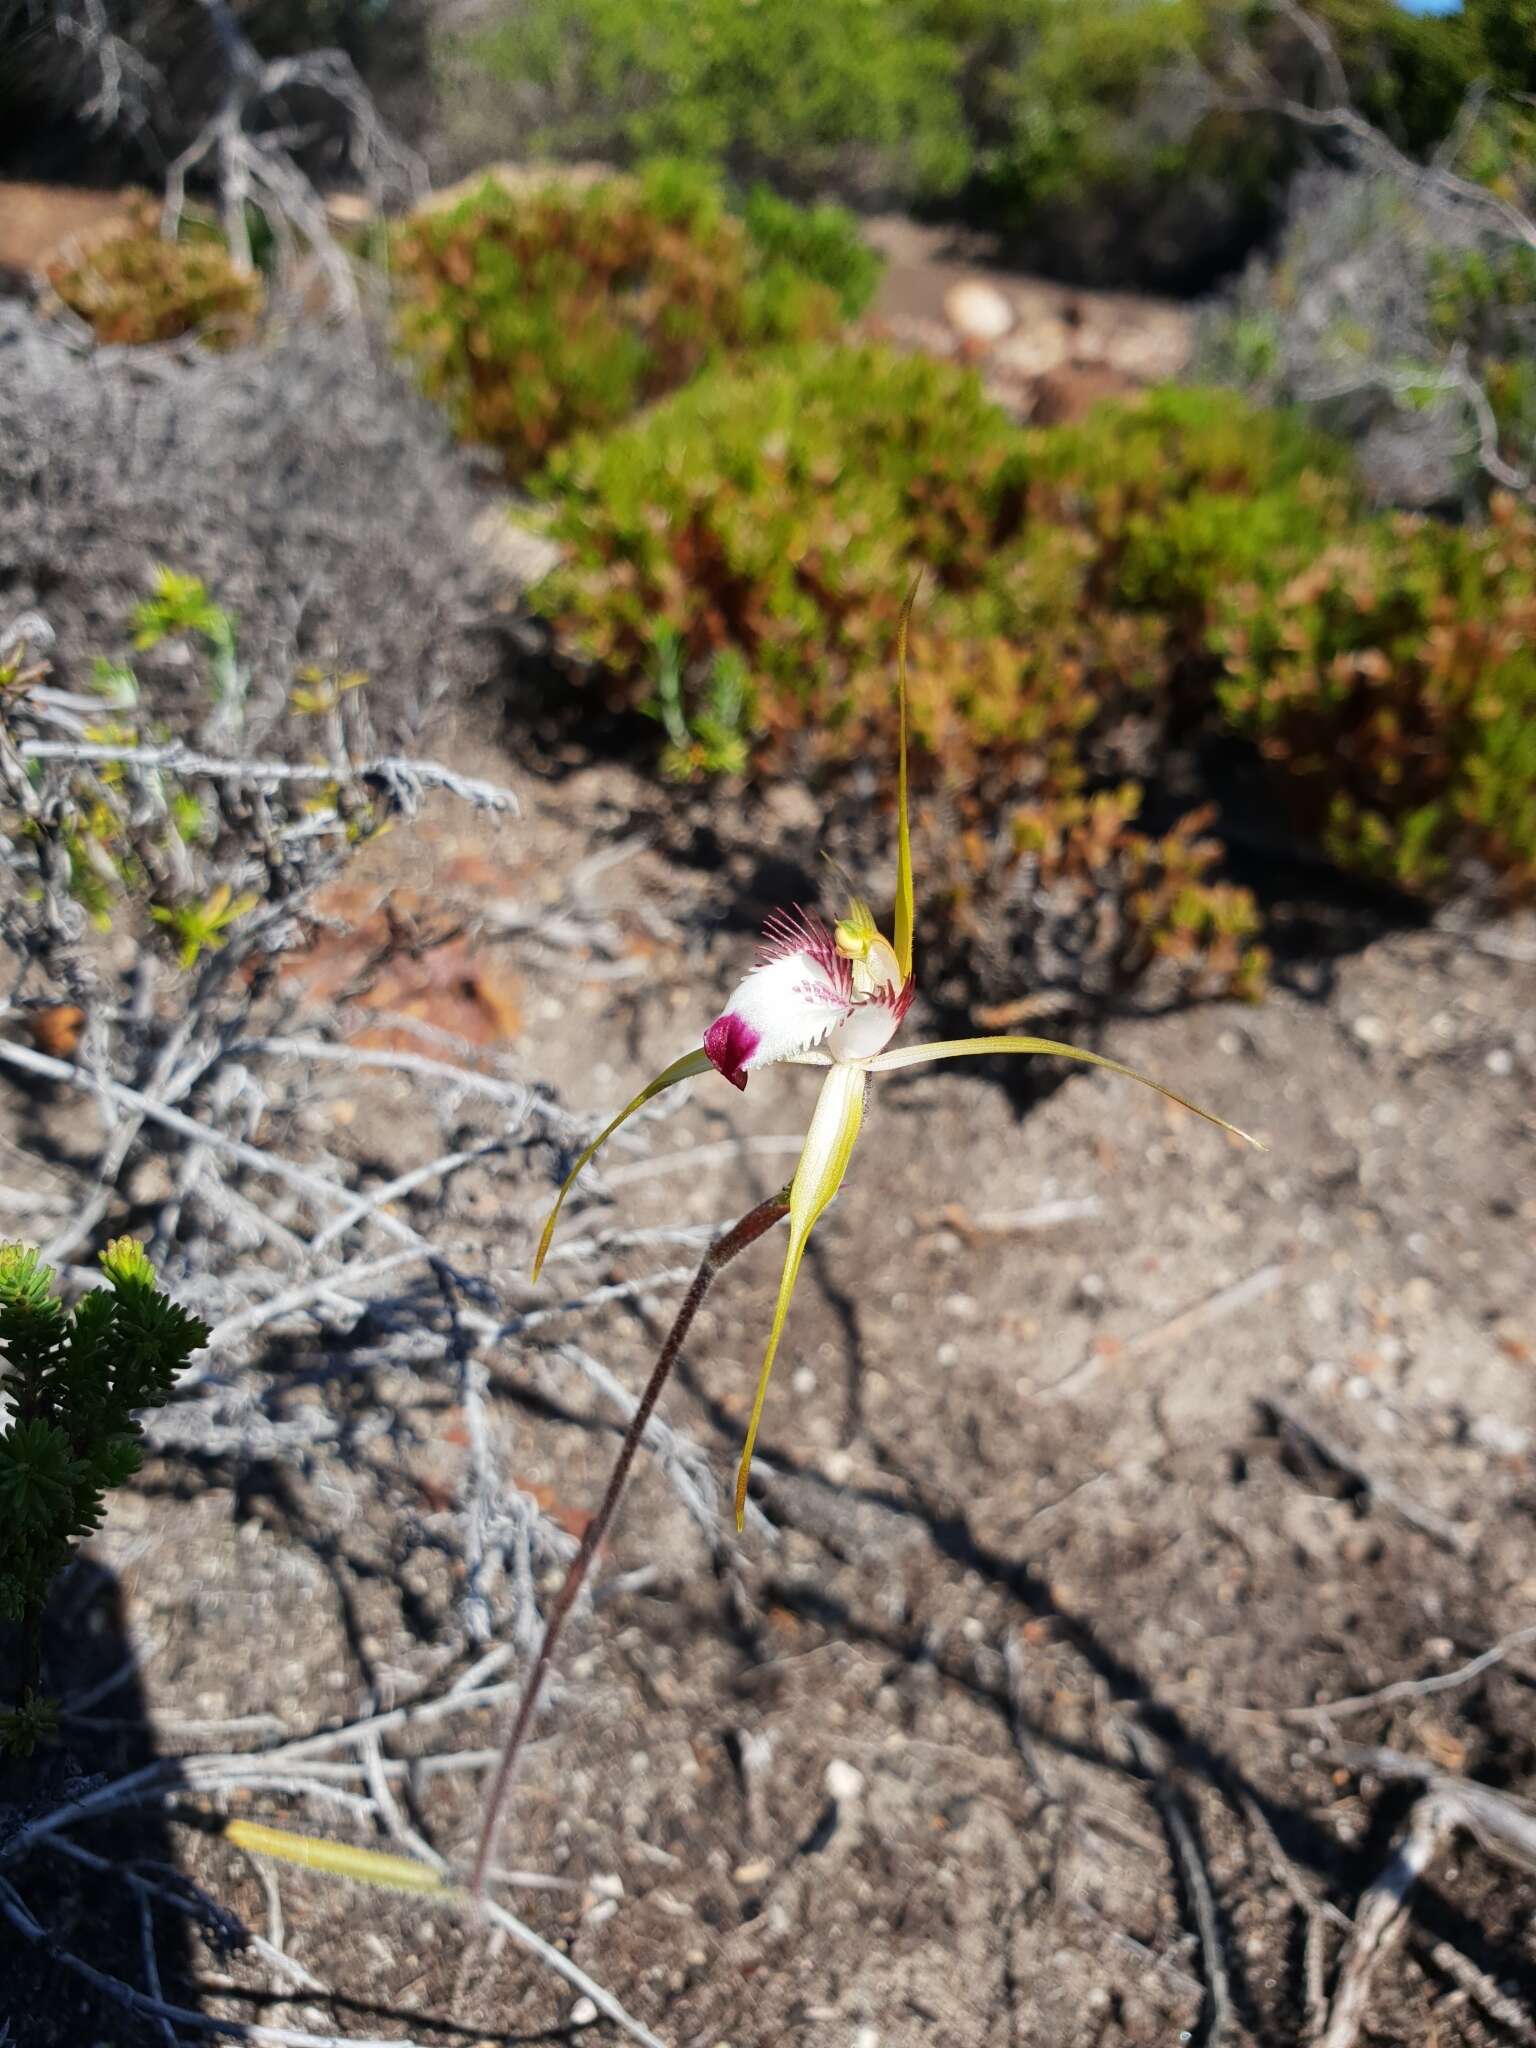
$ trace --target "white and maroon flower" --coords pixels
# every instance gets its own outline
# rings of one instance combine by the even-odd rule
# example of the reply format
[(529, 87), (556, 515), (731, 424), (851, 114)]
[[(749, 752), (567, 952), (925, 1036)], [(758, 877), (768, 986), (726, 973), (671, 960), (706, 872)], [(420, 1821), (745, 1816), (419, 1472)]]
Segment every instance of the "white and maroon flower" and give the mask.
[(844, 924), (834, 931), (819, 918), (800, 909), (770, 915), (755, 964), (703, 1036), (703, 1049), (711, 1064), (736, 1087), (745, 1088), (748, 1074), (762, 1066), (798, 1060), (819, 1049), (832, 1061), (859, 1061), (882, 1051), (899, 1026), (912, 999), (912, 980), (900, 976), (893, 950), (875, 975)]
[(915, 586), (902, 613), (897, 649), (900, 734), (898, 781), (898, 845), (893, 937), (884, 937), (867, 905), (856, 899), (834, 929), (804, 910), (771, 915), (755, 963), (696, 1047), (655, 1078), (605, 1127), (574, 1163), (543, 1229), (532, 1272), (537, 1281), (563, 1202), (584, 1166), (626, 1120), (661, 1091), (713, 1068), (739, 1089), (756, 1069), (777, 1064), (810, 1064), (827, 1069), (793, 1181), (788, 1191), (790, 1233), (776, 1306), (737, 1477), (736, 1519), (742, 1525), (751, 1459), (771, 1372), (810, 1232), (841, 1186), (861, 1125), (869, 1075), (933, 1061), (996, 1054), (1038, 1054), (1086, 1062), (1142, 1083), (1250, 1144), (1257, 1141), (1162, 1085), (1108, 1058), (1061, 1042), (1021, 1036), (988, 1036), (888, 1049), (913, 999), (912, 963), (914, 906), (908, 810), (905, 649)]

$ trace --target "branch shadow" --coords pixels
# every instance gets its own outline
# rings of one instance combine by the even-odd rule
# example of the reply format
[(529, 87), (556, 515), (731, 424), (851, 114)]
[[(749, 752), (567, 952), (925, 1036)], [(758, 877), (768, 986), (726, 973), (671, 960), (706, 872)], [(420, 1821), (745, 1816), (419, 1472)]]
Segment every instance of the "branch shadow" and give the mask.
[[(100, 1782), (152, 1765), (160, 1754), (142, 1683), (139, 1646), (131, 1638), (119, 1579), (87, 1555), (59, 1576), (44, 1622), (43, 1691), (63, 1702), (57, 1738), (27, 1759), (0, 1764), (0, 1840), (28, 1818)], [(155, 1899), (142, 1902), (126, 1878), (136, 1874), (179, 1895), (175, 1846), (162, 1806), (149, 1804), (67, 1836), (113, 1867), (101, 1871), (41, 1844), (6, 1875), (56, 1945), (141, 1992), (151, 1991), (157, 1971), (161, 1996), (190, 2010), (202, 2010), (192, 1979), (192, 1918)], [(49, 1953), (0, 1921), (0, 2014), (24, 2022), (26, 2048), (78, 2048), (85, 2041), (162, 2041), (156, 2022), (131, 2016)], [(0, 1640), (0, 1671), (20, 1668), (7, 1641)]]

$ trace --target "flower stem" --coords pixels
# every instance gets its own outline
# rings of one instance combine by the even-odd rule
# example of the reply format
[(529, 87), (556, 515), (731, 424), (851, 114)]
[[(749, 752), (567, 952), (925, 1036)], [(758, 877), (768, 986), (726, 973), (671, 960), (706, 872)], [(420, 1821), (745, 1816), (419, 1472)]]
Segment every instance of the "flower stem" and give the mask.
[(546, 1619), (544, 1633), (501, 1754), (492, 1787), (469, 1888), (472, 1899), (481, 1900), (517, 1759), (525, 1742), (562, 1628), (579, 1594), (597, 1550), (607, 1535), (644, 1432), (701, 1304), (713, 1282), (726, 1265), (788, 1214), (787, 1189), (753, 1208), (709, 1248), (659, 1352), (648, 1381), (626, 1430), (600, 1506), (585, 1532)]

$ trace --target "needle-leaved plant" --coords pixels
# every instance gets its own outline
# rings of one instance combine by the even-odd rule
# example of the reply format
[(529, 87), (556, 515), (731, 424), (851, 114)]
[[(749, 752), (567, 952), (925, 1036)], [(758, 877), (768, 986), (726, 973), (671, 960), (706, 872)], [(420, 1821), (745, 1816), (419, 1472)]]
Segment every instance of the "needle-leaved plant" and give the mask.
[(32, 1248), (16, 1243), (0, 1244), (0, 1622), (20, 1624), (23, 1644), (19, 1696), (0, 1716), (0, 1749), (26, 1755), (53, 1718), (49, 1703), (39, 1698), (42, 1618), (51, 1583), (78, 1543), (98, 1530), (108, 1490), (125, 1482), (141, 1463), (141, 1411), (164, 1403), (190, 1356), (206, 1342), (208, 1328), (158, 1290), (153, 1268), (139, 1243), (123, 1236), (100, 1254), (107, 1285), (91, 1290), (68, 1311), (54, 1289), (54, 1275)]

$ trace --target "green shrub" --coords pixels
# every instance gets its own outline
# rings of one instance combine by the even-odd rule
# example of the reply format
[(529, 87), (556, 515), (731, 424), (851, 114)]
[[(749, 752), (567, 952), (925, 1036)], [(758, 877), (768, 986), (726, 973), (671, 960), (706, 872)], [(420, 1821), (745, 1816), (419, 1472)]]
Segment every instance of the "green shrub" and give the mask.
[(1343, 451), (1289, 414), (1257, 411), (1225, 392), (1168, 389), (1059, 430), (1017, 430), (953, 367), (870, 349), (818, 347), (711, 374), (612, 437), (581, 439), (552, 463), (550, 527), (567, 558), (533, 598), (611, 701), (663, 719), (674, 773), (808, 768), (833, 781), (850, 762), (888, 759), (894, 739), (889, 684), (899, 598), (920, 566), (926, 583), (911, 646), (915, 771), (945, 827), (929, 853), (979, 930), (1018, 857), (1037, 859), (1048, 879), (1105, 891), (1117, 903), (1123, 960), (1178, 957), (1239, 983), (1254, 924), (1242, 894), (1212, 895), (1208, 834), (1148, 835), (1128, 775), (1178, 741), (1226, 731), (1256, 743), (1299, 821), (1345, 867), (1432, 895), (1491, 874), (1513, 896), (1536, 877), (1536, 544), (1534, 515), (1502, 502), (1492, 526), (1461, 528), (1366, 515)]
[(793, 290), (806, 277), (835, 291), (843, 314), (851, 320), (864, 311), (875, 293), (883, 267), (883, 259), (864, 241), (855, 218), (842, 207), (825, 203), (807, 207), (787, 201), (766, 185), (760, 183), (751, 189), (742, 209), (742, 219), (759, 261), (770, 280)]
[(148, 225), (141, 231), (107, 240), (85, 255), (49, 267), (48, 281), (56, 297), (89, 324), (99, 341), (107, 344), (138, 345), (169, 341), (195, 332), (210, 348), (231, 347), (249, 338), (263, 305), (264, 288), (260, 277), (237, 270), (221, 242), (207, 237), (170, 242)]
[(1485, 526), (1458, 527), (1420, 519), (1377, 520), (1327, 551), (1278, 588), (1233, 594), (1218, 640), (1226, 650), (1227, 674), (1217, 693), (1227, 719), (1283, 771), (1306, 820), (1340, 864), (1415, 892), (1438, 894), (1481, 877), (1504, 898), (1528, 897), (1536, 887), (1536, 515), (1503, 496)]
[(448, 405), (460, 434), (499, 449), (512, 476), (535, 468), (576, 431), (608, 426), (688, 381), (717, 353), (830, 334), (872, 287), (871, 262), (847, 217), (830, 207), (803, 214), (766, 194), (753, 198), (745, 222), (728, 213), (722, 189), (709, 173), (676, 162), (651, 165), (640, 179), (616, 178), (579, 190), (556, 183), (522, 194), (492, 182), (449, 212), (416, 215), (396, 240), (403, 344), (418, 359), (426, 389)]
[(1467, 14), (1475, 27), (1483, 57), (1499, 82), (1511, 92), (1536, 92), (1536, 0), (1467, 0)]
[[(504, 95), (494, 120), (513, 121), (529, 153), (634, 164), (661, 152), (712, 164), (745, 183), (762, 176), (794, 195), (917, 202), (1017, 236), (1023, 254), (1079, 278), (1199, 289), (1270, 238), (1307, 145), (1300, 130), (1281, 119), (1213, 108), (1201, 71), (1225, 75), (1231, 43), (1254, 46), (1284, 92), (1310, 102), (1317, 92), (1317, 54), (1289, 20), (1258, 0), (819, 0), (501, 0), (494, 26), (463, 44), (468, 80)], [(1536, 84), (1527, 0), (1473, 0), (1455, 17), (1419, 17), (1392, 0), (1313, 0), (1336, 40), (1353, 99), (1405, 149), (1424, 156), (1445, 138), (1472, 83), (1485, 76), (1512, 94)], [(496, 148), (488, 123), (477, 153)]]
[(1235, 576), (1255, 575), (1277, 551), (1346, 524), (1351, 502), (1337, 451), (1286, 416), (1258, 413), (1226, 394), (1167, 389), (1130, 408), (1106, 408), (1083, 426), (1032, 433), (1013, 427), (968, 374), (929, 359), (829, 346), (706, 377), (615, 436), (582, 439), (550, 465), (551, 527), (568, 560), (533, 596), (578, 652), (601, 665), (618, 701), (651, 706), (662, 645), (680, 647), (686, 709), (704, 708), (694, 688), (722, 647), (740, 651), (758, 709), (757, 758), (769, 761), (790, 734), (828, 756), (890, 739), (889, 675), (900, 594), (919, 565), (930, 579), (914, 641), (913, 719), (916, 733), (947, 775), (984, 786), (1075, 789), (1102, 728), (1136, 702), (1157, 713), (1201, 637), (1214, 596)]
[[(1282, 119), (1213, 107), (1199, 80), (1202, 69), (1226, 76), (1232, 43), (1254, 47), (1283, 92), (1310, 103), (1319, 91), (1317, 53), (1284, 14), (1247, 0), (1106, 0), (1088, 8), (1062, 0), (932, 0), (928, 20), (962, 52), (962, 98), (974, 158), (963, 201), (967, 212), (1022, 238), (1029, 254), (1073, 275), (1133, 278), (1175, 289), (1199, 288), (1267, 240), (1281, 216), (1292, 174), (1309, 153), (1302, 131)], [(1476, 0), (1457, 16), (1419, 16), (1392, 0), (1308, 0), (1334, 40), (1353, 102), (1412, 156), (1426, 156), (1447, 137), (1472, 86), (1484, 76), (1508, 91), (1519, 91), (1525, 65), (1513, 56), (1519, 32), (1491, 38)]]
[[(1024, 440), (968, 376), (925, 358), (832, 346), (713, 373), (613, 436), (584, 438), (554, 459), (546, 480), (557, 505), (550, 530), (568, 546), (568, 562), (534, 596), (582, 653), (605, 665), (610, 690), (631, 704), (650, 705), (662, 650), (672, 641), (680, 648), (687, 715), (700, 708), (696, 686), (719, 649), (733, 646), (743, 654), (762, 723), (754, 736), (760, 756), (787, 733), (813, 730), (840, 747), (861, 714), (882, 717), (901, 591), (918, 559), (935, 568), (941, 585), (964, 585), (970, 616), (984, 608), (990, 548), (1017, 535)], [(924, 609), (933, 623), (941, 599), (936, 595)]]
[(31, 1249), (17, 1244), (0, 1245), (0, 1383), (7, 1413), (0, 1431), (0, 1621), (21, 1624), (25, 1646), (16, 1703), (0, 1719), (0, 1748), (26, 1755), (51, 1716), (38, 1695), (41, 1617), (51, 1583), (77, 1543), (100, 1527), (106, 1490), (123, 1483), (138, 1469), (141, 1453), (140, 1411), (165, 1403), (189, 1357), (207, 1340), (207, 1327), (158, 1292), (152, 1267), (139, 1244), (126, 1236), (111, 1243), (100, 1257), (108, 1286), (87, 1293), (68, 1315), (53, 1289), (53, 1276)]
[(1353, 503), (1338, 451), (1289, 418), (1256, 413), (1226, 394), (1168, 390), (1073, 428), (1030, 433), (1012, 426), (964, 371), (876, 349), (818, 347), (707, 375), (614, 436), (582, 438), (550, 465), (551, 525), (567, 560), (532, 596), (613, 703), (650, 712), (668, 725), (672, 763), (693, 774), (710, 768), (702, 736), (717, 728), (721, 661), (739, 663), (734, 740), (757, 772), (804, 764), (833, 779), (851, 763), (892, 758), (891, 668), (900, 598), (919, 565), (927, 576), (912, 643), (911, 708), (919, 775), (944, 814), (928, 855), (980, 934), (1020, 858), (1040, 862), (1070, 895), (1102, 893), (1116, 905), (1126, 979), (1160, 959), (1229, 987), (1251, 985), (1252, 899), (1212, 883), (1213, 846), (1187, 825), (1159, 840), (1137, 825), (1140, 797), (1123, 772), (1188, 701), (1205, 706), (1216, 666), (1205, 636), (1218, 599), (1235, 579), (1262, 575), (1272, 560), (1348, 525)]
[(470, 60), (533, 102), (537, 112), (525, 145), (529, 152), (636, 164), (656, 155), (674, 155), (717, 166), (745, 183), (761, 177), (794, 194), (899, 195), (956, 189), (968, 172), (969, 154), (954, 83), (956, 54), (946, 38), (926, 28), (914, 0), (597, 0), (535, 0), (502, 10), (506, 18), (469, 42)]
[(1125, 175), (1128, 128), (1145, 90), (1162, 73), (1199, 49), (1206, 39), (1208, 9), (1197, 0), (1168, 0), (1150, 7), (1142, 0), (1105, 0), (1091, 9), (1062, 4), (1062, 0), (930, 0), (929, 24), (966, 57), (965, 103), (973, 141), (972, 179), (1018, 204), (1059, 199), (1103, 178)]
[(858, 204), (916, 202), (1036, 236), (1050, 224), (1052, 253), (1085, 255), (1080, 271), (1135, 267), (1145, 250), (1148, 207), (1164, 209), (1156, 240), (1179, 244), (1171, 259), (1155, 251), (1149, 269), (1159, 275), (1213, 268), (1194, 244), (1210, 237), (1211, 216), (1252, 211), (1248, 171), (1235, 192), (1233, 162), (1254, 163), (1261, 183), (1277, 186), (1275, 132), (1233, 120), (1222, 125), (1189, 230), (1178, 227), (1178, 207), (1191, 217), (1190, 137), (1202, 119), (1198, 94), (1163, 89), (1173, 73), (1186, 81), (1207, 38), (1207, 0), (1117, 0), (1087, 9), (1056, 0), (665, 0), (523, 0), (501, 7), (502, 22), (463, 46), (472, 72), (499, 82), (531, 153), (634, 165), (659, 152), (706, 162), (744, 183), (759, 178), (802, 198), (834, 193)]
[(1323, 0), (1310, 9), (1325, 23), (1334, 40), (1356, 105), (1405, 149), (1416, 156), (1430, 152), (1450, 130), (1472, 85), (1488, 70), (1488, 60), (1475, 19), (1475, 1), (1452, 14), (1419, 14), (1391, 0)]
[(1038, 516), (1088, 531), (1098, 554), (1094, 587), (1119, 606), (1150, 610), (1190, 636), (1202, 633), (1214, 601), (1234, 577), (1264, 577), (1288, 550), (1315, 548), (1320, 538), (1346, 528), (1358, 500), (1346, 451), (1289, 410), (1255, 408), (1214, 389), (1164, 387), (1137, 404), (1100, 407), (1080, 425), (1049, 430), (1032, 437), (1032, 504)]
[(931, 0), (930, 18), (962, 54), (961, 89), (973, 158), (960, 206), (966, 215), (1016, 241), (1025, 260), (1088, 282), (1130, 281), (1177, 290), (1198, 288), (1240, 259), (1269, 226), (1298, 152), (1296, 136), (1276, 122), (1212, 110), (1199, 72), (1215, 65), (1229, 9), (1201, 0), (1108, 0), (1086, 8), (1057, 0)]

